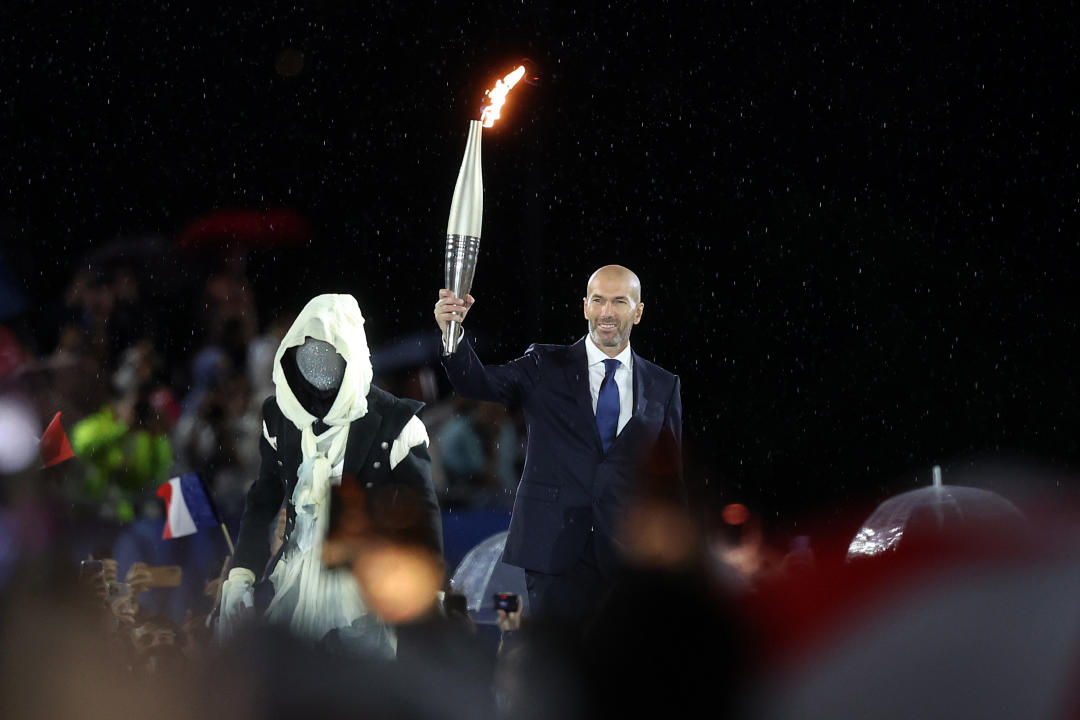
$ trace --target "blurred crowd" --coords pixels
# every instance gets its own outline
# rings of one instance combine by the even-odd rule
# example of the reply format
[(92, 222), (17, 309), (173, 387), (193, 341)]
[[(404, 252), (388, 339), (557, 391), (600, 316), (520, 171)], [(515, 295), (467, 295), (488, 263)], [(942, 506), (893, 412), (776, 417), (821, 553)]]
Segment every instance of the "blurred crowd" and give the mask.
[[(60, 410), (78, 460), (78, 470), (68, 472), (65, 498), (86, 513), (123, 522), (158, 511), (153, 491), (165, 478), (196, 472), (212, 492), (227, 522), (239, 517), (245, 492), (257, 472), (262, 400), (273, 393), (272, 364), (279, 342), (295, 315), (295, 308), (260, 318), (243, 251), (233, 251), (212, 263), (203, 283), (182, 293), (150, 293), (143, 287), (156, 281), (124, 254), (107, 256), (105, 261), (77, 271), (53, 307), (43, 309), (50, 332), (21, 336), (10, 331), (3, 334), (4, 352), (17, 359), (5, 374), (6, 393), (17, 392), (41, 419)], [(388, 353), (383, 364), (375, 348), (376, 384), (396, 394), (426, 402), (423, 418), (433, 441), (433, 473), (444, 507), (508, 507), (524, 455), (521, 415), (489, 403), (476, 403), (452, 397), (438, 377), (437, 356), (433, 353), (404, 365)], [(196, 276), (203, 267), (194, 263)]]
[[(851, 539), (778, 532), (766, 517), (718, 491), (692, 509), (642, 494), (628, 507), (620, 537), (626, 565), (599, 614), (583, 627), (565, 627), (530, 618), (526, 608), (496, 612), (493, 624), (477, 617), (445, 575), (438, 603), (393, 617), (399, 648), (393, 661), (341, 647), (313, 646), (276, 629), (253, 624), (252, 631), (224, 644), (214, 642), (215, 613), (228, 560), (222, 537), (205, 533), (161, 544), (163, 505), (155, 490), (170, 477), (195, 472), (209, 489), (226, 530), (237, 527), (245, 492), (258, 472), (261, 401), (273, 391), (271, 367), (279, 341), (294, 318), (287, 310), (260, 317), (243, 251), (212, 261), (195, 288), (163, 290), (152, 272), (122, 252), (79, 268), (51, 306), (40, 309), (45, 334), (7, 307), (0, 317), (0, 710), (1, 717), (340, 717), (603, 717), (704, 708), (714, 717), (1071, 717), (1080, 704), (1074, 683), (1080, 648), (1080, 566), (1073, 551), (1080, 539), (1071, 522), (1029, 524), (1010, 502), (933, 493), (866, 523), (847, 555), (830, 551)], [(520, 413), (455, 397), (445, 390), (435, 355), (404, 363), (375, 347), (376, 384), (398, 395), (424, 401), (435, 481), (443, 510), (508, 509), (523, 460), (524, 433)], [(60, 411), (75, 457), (55, 466), (37, 454), (37, 439), (54, 413)]]

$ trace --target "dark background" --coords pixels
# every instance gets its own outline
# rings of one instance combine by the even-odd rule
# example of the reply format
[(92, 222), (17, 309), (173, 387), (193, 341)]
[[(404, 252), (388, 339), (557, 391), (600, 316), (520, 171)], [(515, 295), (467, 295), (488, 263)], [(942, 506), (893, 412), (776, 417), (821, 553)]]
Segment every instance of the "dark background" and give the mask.
[[(47, 307), (89, 252), (115, 238), (159, 234), (172, 241), (189, 221), (219, 207), (292, 208), (312, 222), (315, 238), (305, 246), (253, 253), (250, 267), (263, 321), (322, 292), (349, 291), (361, 300), (373, 346), (416, 329), (435, 333), (430, 311), (441, 283), (445, 223), (469, 119), (478, 116), (483, 90), (527, 56), (543, 74), (539, 85), (515, 88), (500, 124), (483, 135), (485, 218), (471, 326), (487, 333), (479, 354), (492, 362), (518, 356), (531, 341), (572, 342), (585, 332), (579, 304), (589, 272), (607, 262), (626, 264), (642, 276), (646, 309), (633, 348), (682, 376), (690, 482), (722, 499), (747, 500), (787, 527), (812, 518), (842, 525), (890, 493), (928, 482), (934, 462), (951, 472), (1000, 456), (1069, 470), (1079, 461), (1076, 290), (1078, 188), (1077, 13), (1009, 4), (906, 3), (892, 9), (842, 3), (555, 3), (392, 4), (342, 2), (297, 9), (290, 2), (212, 9), (175, 3), (5, 3), (0, 29), (2, 252), (35, 309)], [(51, 349), (49, 314), (29, 312), (21, 327), (40, 353)], [(151, 287), (192, 280), (190, 266), (174, 265), (141, 278)], [(193, 352), (176, 331), (169, 352)]]

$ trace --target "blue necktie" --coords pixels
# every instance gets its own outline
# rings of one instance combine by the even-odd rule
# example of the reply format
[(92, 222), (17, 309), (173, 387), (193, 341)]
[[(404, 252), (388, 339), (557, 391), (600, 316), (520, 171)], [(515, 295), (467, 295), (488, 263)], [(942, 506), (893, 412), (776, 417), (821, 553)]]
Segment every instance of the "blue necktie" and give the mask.
[(620, 363), (615, 359), (605, 359), (606, 373), (599, 390), (596, 408), (596, 421), (597, 427), (605, 454), (616, 439), (618, 423), (621, 407), (618, 386), (613, 376)]

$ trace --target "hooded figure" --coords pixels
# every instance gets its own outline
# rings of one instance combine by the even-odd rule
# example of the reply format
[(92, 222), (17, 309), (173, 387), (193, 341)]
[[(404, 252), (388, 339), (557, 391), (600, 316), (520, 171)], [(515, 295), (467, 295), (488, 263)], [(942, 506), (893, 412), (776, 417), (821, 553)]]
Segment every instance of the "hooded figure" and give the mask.
[[(371, 385), (373, 375), (361, 311), (352, 295), (330, 294), (314, 297), (303, 309), (279, 345), (273, 367), (275, 394), (264, 402), (260, 473), (248, 493), (232, 568), (223, 587), (218, 639), (230, 636), (238, 619), (254, 606), (253, 584), (265, 573), (274, 594), (264, 612), (267, 619), (315, 641), (336, 630), (342, 639), (352, 639), (369, 649), (392, 655), (397, 647), (393, 632), (367, 611), (356, 581), (348, 568), (328, 568), (322, 564), (322, 547), (330, 522), (331, 488), (344, 483), (358, 483), (368, 496), (400, 498), (415, 505), (419, 519), (410, 538), (441, 556), (441, 521), (430, 473), (427, 431), (416, 414), (424, 404), (396, 397)], [(274, 558), (270, 558), (270, 531), (284, 501), (287, 509), (284, 542)], [(368, 502), (367, 508), (379, 507), (379, 502)]]

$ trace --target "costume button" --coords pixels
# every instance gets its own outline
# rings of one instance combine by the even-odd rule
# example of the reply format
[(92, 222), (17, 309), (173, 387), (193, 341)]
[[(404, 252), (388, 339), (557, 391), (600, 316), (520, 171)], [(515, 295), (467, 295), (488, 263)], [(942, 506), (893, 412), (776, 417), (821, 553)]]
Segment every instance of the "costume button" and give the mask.
[(389, 443), (385, 441), (384, 440), (381, 444), (381, 448), (384, 449), (384, 450), (389, 448)]
[(373, 482), (370, 482), (370, 481), (366, 483), (366, 487), (370, 488), (373, 486)]
[(381, 466), (381, 462), (379, 461), (375, 461), (373, 464), (373, 468), (375, 469), (379, 469)]

